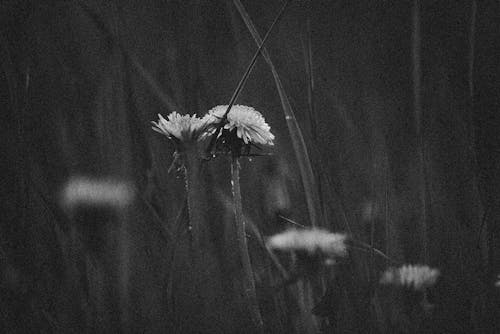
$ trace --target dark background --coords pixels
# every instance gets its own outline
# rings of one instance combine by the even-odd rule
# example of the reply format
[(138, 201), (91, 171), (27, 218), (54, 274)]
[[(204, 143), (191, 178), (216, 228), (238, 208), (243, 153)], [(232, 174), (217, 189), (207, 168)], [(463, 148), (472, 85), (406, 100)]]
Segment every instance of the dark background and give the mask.
[[(183, 179), (169, 172), (173, 150), (162, 137), (150, 130), (150, 121), (174, 111), (202, 115), (214, 105), (227, 104), (257, 47), (232, 1), (4, 1), (0, 2), (0, 92), (2, 169), (0, 243), (0, 323), (10, 332), (181, 331), (185, 309), (172, 307), (172, 277), (176, 271), (174, 241), (182, 233)], [(494, 322), (498, 320), (499, 292), (492, 287), (500, 266), (500, 3), (496, 1), (419, 1), (418, 30), (415, 26), (415, 9), (413, 1), (293, 1), (266, 44), (291, 103), (308, 148), (320, 195), (320, 225), (334, 231), (342, 231), (377, 247), (399, 262), (424, 263), (442, 270), (442, 286), (436, 298), (436, 316), (430, 320), (429, 332), (493, 332)], [(264, 60), (260, 58), (238, 101), (262, 112), (277, 138), (272, 157), (256, 158), (242, 165), (244, 208), (264, 236), (283, 230), (287, 224), (274, 218), (277, 212), (309, 226), (307, 208), (296, 159), (271, 71)], [(73, 174), (128, 179), (137, 187), (138, 199), (127, 212), (101, 212), (65, 213), (58, 204), (59, 189)], [(212, 199), (210, 236), (221, 264), (222, 277), (230, 277), (232, 256), (223, 248), (224, 220), (228, 221), (229, 165), (222, 159), (211, 164), (208, 173)], [(302, 332), (299, 300), (290, 287), (289, 295), (261, 297), (266, 327), (271, 332)], [(248, 319), (223, 283), (212, 317), (212, 331), (246, 332)], [(282, 3), (276, 1), (242, 1), (263, 37)], [(326, 328), (340, 332), (364, 332), (362, 311), (343, 307), (358, 297), (352, 294), (340, 301), (345, 317)], [(259, 247), (250, 243), (259, 287), (274, 279)], [(359, 254), (353, 269), (358, 281), (370, 280), (366, 257)], [(308, 94), (309, 86), (307, 45), (310, 41), (314, 83), (312, 112)], [(124, 300), (115, 296), (121, 270), (127, 271), (128, 297)], [(124, 270), (115, 243), (126, 243), (128, 261)], [(126, 241), (114, 230), (118, 221), (126, 225)], [(96, 224), (83, 231), (78, 228), (79, 219)]]

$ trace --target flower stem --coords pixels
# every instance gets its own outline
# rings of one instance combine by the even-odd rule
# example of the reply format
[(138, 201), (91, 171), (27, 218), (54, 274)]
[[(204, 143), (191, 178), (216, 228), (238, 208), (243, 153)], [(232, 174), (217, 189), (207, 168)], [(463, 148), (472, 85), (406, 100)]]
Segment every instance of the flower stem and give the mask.
[(188, 209), (189, 221), (189, 228), (191, 236), (191, 246), (193, 251), (200, 250), (201, 234), (201, 225), (205, 218), (203, 205), (204, 201), (204, 188), (201, 179), (201, 160), (196, 149), (195, 145), (184, 152), (185, 176)]
[(244, 297), (247, 303), (252, 321), (256, 326), (260, 332), (263, 332), (263, 323), (258, 304), (253, 273), (250, 260), (247, 243), (245, 229), (245, 223), (243, 217), (242, 202), (241, 195), (239, 169), (239, 161), (237, 156), (233, 154), (231, 166), (231, 174), (232, 178), (231, 182), (232, 186), (232, 191), (234, 202), (234, 208), (236, 227), (236, 235), (243, 268), (243, 281)]
[(202, 252), (206, 251), (206, 247), (203, 243), (202, 233), (206, 225), (205, 214), (206, 208), (205, 191), (201, 171), (201, 160), (199, 156), (196, 144), (190, 143), (185, 145), (181, 155), (184, 167), (187, 198), (188, 224), (188, 239), (180, 238), (185, 242), (177, 247), (177, 260), (184, 262), (179, 266), (181, 273), (179, 278), (176, 296), (179, 300), (176, 312), (179, 314), (178, 331), (195, 332), (199, 332), (206, 328), (207, 324), (205, 320), (208, 310), (207, 305), (208, 304), (203, 282), (207, 280), (205, 273), (205, 266), (202, 259)]

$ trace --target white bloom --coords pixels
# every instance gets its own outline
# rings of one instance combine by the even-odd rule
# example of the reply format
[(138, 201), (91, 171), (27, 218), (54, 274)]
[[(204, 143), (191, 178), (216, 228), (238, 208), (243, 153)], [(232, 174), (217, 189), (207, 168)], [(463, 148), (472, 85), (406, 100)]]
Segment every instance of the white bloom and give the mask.
[(294, 251), (301, 250), (313, 254), (318, 250), (330, 257), (342, 257), (347, 255), (347, 251), (345, 243), (347, 237), (343, 234), (335, 233), (331, 233), (325, 230), (316, 228), (300, 230), (292, 229), (272, 236), (267, 240), (266, 244), (269, 248), (284, 251)]
[(185, 142), (199, 139), (205, 128), (205, 122), (203, 121), (195, 115), (181, 115), (174, 111), (167, 116), (168, 120), (162, 117), (162, 115), (158, 114), (159, 118), (158, 122), (152, 122), (153, 126), (152, 129), (157, 132), (166, 136), (171, 139), (176, 139), (182, 142)]
[[(230, 110), (227, 116), (227, 122), (224, 126), (224, 129), (231, 131), (236, 129), (237, 137), (243, 140), (245, 144), (254, 143), (254, 144), (273, 145), (274, 136), (270, 131), (270, 127), (266, 122), (262, 114), (251, 107), (242, 105), (233, 105)], [(209, 131), (212, 135), (218, 124), (222, 119), (229, 105), (220, 105), (213, 108), (203, 117), (203, 121), (211, 128)]]
[(76, 206), (81, 205), (101, 206), (102, 205), (114, 207), (123, 207), (131, 203), (134, 196), (133, 186), (127, 182), (109, 179), (100, 179), (81, 177), (72, 177), (65, 185), (61, 194), (61, 203), (64, 207), (72, 209)]
[(398, 268), (390, 268), (384, 272), (380, 280), (380, 284), (388, 284), (399, 285), (417, 290), (422, 290), (435, 284), (436, 281), (440, 274), (439, 270), (431, 268), (427, 266), (419, 265), (405, 265)]

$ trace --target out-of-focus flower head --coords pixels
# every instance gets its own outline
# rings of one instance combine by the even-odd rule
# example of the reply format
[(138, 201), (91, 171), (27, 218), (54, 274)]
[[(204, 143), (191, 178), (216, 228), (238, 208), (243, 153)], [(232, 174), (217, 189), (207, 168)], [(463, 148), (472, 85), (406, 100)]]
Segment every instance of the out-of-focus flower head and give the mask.
[(276, 249), (282, 251), (304, 251), (312, 255), (319, 251), (328, 257), (343, 257), (347, 255), (347, 250), (345, 242), (347, 238), (346, 234), (334, 233), (317, 228), (316, 228), (298, 230), (294, 228), (272, 236), (267, 239), (266, 245), (271, 249)]
[(499, 288), (500, 290), (500, 274), (498, 275), (497, 276), (497, 281), (495, 283), (495, 287)]
[(168, 115), (166, 120), (161, 114), (157, 114), (159, 118), (158, 122), (151, 121), (153, 125), (152, 129), (157, 132), (164, 135), (173, 140), (179, 142), (186, 142), (195, 141), (201, 139), (205, 129), (205, 122), (196, 116), (196, 114), (192, 115), (181, 115), (174, 111)]
[(134, 195), (134, 191), (132, 186), (129, 182), (110, 179), (106, 179), (83, 177), (71, 177), (64, 186), (61, 193), (61, 203), (64, 208), (72, 209), (81, 205), (88, 206), (104, 206), (117, 208), (121, 208), (127, 206), (133, 201)]
[[(228, 130), (230, 133), (235, 131), (237, 138), (242, 139), (245, 145), (251, 144), (274, 145), (273, 141), (275, 137), (270, 131), (270, 127), (266, 122), (262, 114), (251, 107), (242, 105), (233, 105), (227, 115), (223, 129)], [(207, 134), (209, 135), (213, 134), (219, 125), (219, 123), (223, 121), (223, 117), (229, 105), (219, 105), (208, 111), (208, 113), (203, 117), (203, 121), (207, 124)]]
[(404, 265), (398, 268), (390, 268), (385, 271), (380, 279), (380, 283), (386, 285), (397, 285), (416, 290), (423, 290), (432, 286), (435, 284), (440, 274), (440, 270), (423, 265)]

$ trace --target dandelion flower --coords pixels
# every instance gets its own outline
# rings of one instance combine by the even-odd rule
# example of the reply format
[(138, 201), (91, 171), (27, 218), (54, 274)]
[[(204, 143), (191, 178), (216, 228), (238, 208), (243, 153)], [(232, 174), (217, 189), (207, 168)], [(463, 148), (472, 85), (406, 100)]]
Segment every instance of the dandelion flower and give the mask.
[(345, 242), (347, 238), (346, 235), (337, 233), (331, 233), (325, 230), (316, 228), (300, 230), (291, 229), (270, 237), (266, 243), (269, 248), (284, 251), (304, 251), (310, 254), (313, 254), (319, 251), (330, 257), (346, 257), (347, 251)]
[(110, 179), (99, 179), (83, 177), (72, 177), (65, 185), (61, 193), (61, 202), (62, 206), (70, 209), (80, 205), (101, 206), (122, 207), (126, 206), (132, 202), (134, 195), (133, 186), (127, 182)]
[(182, 142), (194, 141), (200, 139), (201, 135), (205, 129), (205, 122), (203, 121), (195, 115), (181, 115), (174, 111), (168, 115), (167, 119), (163, 118), (162, 114), (158, 114), (159, 119), (158, 122), (152, 122), (153, 125), (152, 129), (157, 132), (166, 136), (170, 139), (173, 139)]
[(380, 283), (386, 285), (388, 284), (397, 285), (418, 290), (423, 290), (435, 284), (440, 274), (439, 270), (422, 265), (405, 265), (398, 268), (390, 268), (384, 272), (380, 280)]
[[(236, 130), (236, 135), (247, 145), (251, 143), (266, 145), (273, 145), (274, 136), (270, 131), (270, 127), (266, 122), (262, 114), (251, 107), (242, 105), (233, 105), (228, 113), (226, 123), (223, 128), (231, 132), (231, 131)], [(211, 134), (216, 130), (217, 126), (221, 121), (229, 105), (219, 105), (208, 111), (203, 120), (209, 127), (208, 133)]]

